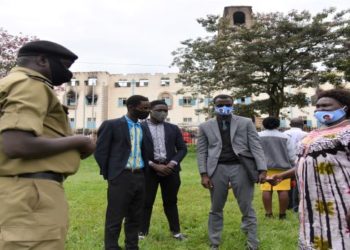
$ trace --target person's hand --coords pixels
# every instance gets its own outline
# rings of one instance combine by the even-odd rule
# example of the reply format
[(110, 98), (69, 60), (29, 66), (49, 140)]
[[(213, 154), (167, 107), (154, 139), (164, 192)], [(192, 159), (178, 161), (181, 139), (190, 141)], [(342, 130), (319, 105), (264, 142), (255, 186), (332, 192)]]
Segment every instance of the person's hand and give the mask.
[(166, 166), (172, 170), (173, 171), (175, 166), (177, 165), (173, 162), (169, 162)]
[(201, 183), (204, 188), (211, 189), (213, 188), (213, 185), (210, 179), (207, 174), (202, 174), (201, 179)]
[(83, 136), (75, 136), (78, 141), (79, 139), (80, 143), (80, 147), (78, 147), (78, 150), (80, 154), (80, 158), (83, 159), (85, 159), (91, 155), (95, 150), (96, 145), (95, 144), (89, 137)]
[(269, 183), (273, 186), (275, 186), (280, 183), (283, 179), (280, 175), (277, 174), (266, 178), (266, 180), (265, 181)]
[(171, 174), (173, 169), (169, 166), (162, 164), (155, 164), (152, 166), (155, 171), (156, 171), (159, 176), (167, 176)]
[(265, 183), (267, 176), (266, 178), (267, 171), (260, 171), (259, 174), (258, 179), (258, 183)]

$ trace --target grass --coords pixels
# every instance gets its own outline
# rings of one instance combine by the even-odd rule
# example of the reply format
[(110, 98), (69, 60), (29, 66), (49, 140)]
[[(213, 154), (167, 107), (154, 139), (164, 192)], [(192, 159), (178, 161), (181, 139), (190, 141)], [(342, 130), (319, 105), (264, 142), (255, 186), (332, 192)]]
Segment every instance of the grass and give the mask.
[[(209, 192), (200, 185), (200, 179), (197, 169), (195, 152), (192, 147), (182, 164), (181, 179), (182, 183), (178, 197), (178, 205), (182, 230), (188, 237), (187, 241), (179, 242), (171, 237), (163, 210), (161, 199), (159, 192), (154, 205), (149, 236), (139, 244), (141, 249), (150, 250), (185, 250), (189, 249), (197, 250), (208, 249), (207, 223), (210, 204)], [(82, 162), (79, 172), (65, 181), (65, 187), (70, 206), (70, 227), (67, 239), (66, 249), (73, 250), (86, 250), (103, 249), (103, 238), (106, 202), (106, 183), (99, 174), (99, 170), (95, 161), (92, 157)], [(286, 250), (297, 249), (298, 221), (297, 214), (288, 211), (286, 220), (268, 219), (263, 218), (265, 213), (261, 199), (261, 193), (258, 186), (256, 186), (254, 206), (258, 219), (258, 230), (261, 250), (281, 249)], [(223, 250), (240, 250), (245, 248), (245, 236), (240, 230), (241, 214), (231, 191), (224, 210), (224, 227), (221, 248)], [(274, 194), (274, 212), (278, 214), (277, 194)], [(122, 231), (119, 242), (123, 247), (124, 235)]]

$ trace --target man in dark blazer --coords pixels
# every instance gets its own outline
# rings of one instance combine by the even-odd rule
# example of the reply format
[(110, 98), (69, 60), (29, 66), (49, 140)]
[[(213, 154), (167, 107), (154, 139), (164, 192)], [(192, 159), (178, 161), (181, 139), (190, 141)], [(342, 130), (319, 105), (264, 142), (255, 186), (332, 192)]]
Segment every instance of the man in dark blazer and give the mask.
[(168, 112), (168, 106), (164, 101), (159, 100), (151, 102), (150, 120), (144, 121), (142, 125), (144, 132), (145, 153), (148, 160), (145, 177), (146, 177), (146, 196), (142, 222), (139, 235), (140, 240), (148, 234), (153, 206), (159, 184), (161, 188), (164, 211), (168, 220), (170, 230), (174, 238), (178, 240), (182, 240), (186, 237), (181, 233), (179, 219), (177, 204), (177, 196), (180, 185), (180, 178), (179, 171), (181, 170), (180, 163), (187, 153), (187, 148), (179, 128), (175, 125), (165, 122)]
[(99, 166), (101, 175), (108, 181), (107, 206), (105, 228), (105, 249), (112, 250), (121, 249), (118, 244), (119, 237), (123, 220), (124, 218), (125, 240), (125, 248), (128, 250), (134, 250), (138, 249), (138, 230), (140, 225), (145, 194), (145, 186), (144, 171), (147, 161), (142, 153), (142, 145), (144, 136), (139, 119), (146, 119), (149, 114), (150, 104), (146, 97), (138, 95), (134, 95), (127, 99), (126, 104), (128, 111), (126, 115), (120, 118), (104, 121), (98, 131), (96, 150), (94, 155)]

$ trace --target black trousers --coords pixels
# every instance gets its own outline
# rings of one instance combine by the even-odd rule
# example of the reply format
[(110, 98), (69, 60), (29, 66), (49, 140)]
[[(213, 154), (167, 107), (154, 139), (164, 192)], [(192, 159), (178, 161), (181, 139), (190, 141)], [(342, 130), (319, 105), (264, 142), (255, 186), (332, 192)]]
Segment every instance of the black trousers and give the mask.
[(180, 229), (179, 218), (177, 204), (177, 196), (181, 182), (179, 172), (175, 172), (168, 176), (162, 177), (157, 175), (155, 171), (150, 170), (145, 173), (146, 185), (146, 195), (144, 207), (143, 212), (143, 216), (142, 223), (140, 228), (140, 232), (148, 235), (149, 230), (152, 211), (153, 206), (156, 196), (157, 190), (160, 183), (162, 196), (164, 211), (168, 221), (170, 229), (172, 233), (179, 233)]
[(107, 198), (108, 202), (107, 206), (105, 228), (105, 250), (117, 250), (121, 249), (118, 244), (118, 241), (121, 230), (123, 220), (124, 218), (125, 244), (125, 249), (130, 250), (138, 250), (138, 232), (142, 217), (142, 208), (144, 203), (145, 193), (145, 183), (144, 172), (133, 173), (129, 171), (123, 171), (118, 177), (108, 182), (108, 187)]

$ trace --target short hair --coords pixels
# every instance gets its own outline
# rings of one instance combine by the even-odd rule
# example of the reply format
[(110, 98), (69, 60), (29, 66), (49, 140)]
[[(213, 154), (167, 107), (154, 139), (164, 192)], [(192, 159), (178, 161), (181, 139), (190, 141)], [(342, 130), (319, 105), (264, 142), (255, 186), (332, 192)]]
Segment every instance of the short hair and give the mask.
[(293, 118), (292, 120), (291, 118), (290, 125), (291, 127), (295, 127), (302, 128), (304, 126), (304, 122), (302, 118)]
[(34, 61), (35, 56), (20, 56), (22, 57), (17, 57), (16, 60), (17, 65), (20, 66), (26, 66), (33, 61)]
[(263, 123), (264, 128), (269, 130), (276, 129), (280, 126), (280, 120), (278, 118), (274, 117), (268, 117), (264, 119), (263, 120), (262, 125)]
[(231, 99), (233, 102), (233, 100), (232, 96), (224, 94), (220, 94), (220, 95), (215, 96), (213, 100), (214, 105), (216, 101), (218, 99)]
[(325, 90), (318, 93), (317, 97), (317, 101), (322, 98), (325, 97), (331, 98), (335, 100), (341, 104), (347, 107), (346, 113), (346, 117), (349, 118), (350, 116), (350, 91), (345, 89), (332, 89), (330, 90)]
[(132, 95), (134, 96), (130, 96), (126, 101), (126, 104), (127, 108), (131, 107), (135, 107), (141, 104), (142, 101), (148, 101), (148, 98), (144, 96), (140, 95)]
[(150, 106), (152, 110), (154, 107), (154, 106), (159, 105), (164, 105), (168, 106), (166, 102), (163, 100), (155, 100), (151, 102), (150, 101)]

